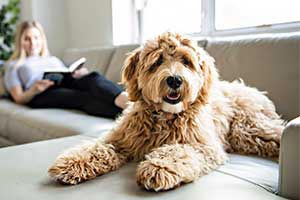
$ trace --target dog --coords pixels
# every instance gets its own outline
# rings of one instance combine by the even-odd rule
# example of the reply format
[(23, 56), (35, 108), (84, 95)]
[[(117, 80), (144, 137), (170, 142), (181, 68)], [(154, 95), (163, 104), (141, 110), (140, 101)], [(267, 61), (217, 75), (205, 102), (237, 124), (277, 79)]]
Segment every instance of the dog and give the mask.
[(77, 184), (117, 169), (130, 160), (139, 161), (136, 172), (136, 178), (138, 185), (147, 190), (160, 191), (170, 190), (182, 184), (191, 182), (217, 168), (228, 160), (228, 153), (253, 154), (261, 156), (274, 158), (278, 157), (279, 151), (281, 134), (285, 123), (276, 112), (275, 107), (271, 100), (263, 93), (254, 88), (246, 86), (242, 81), (227, 82), (220, 79), (212, 57), (189, 38), (176, 33), (167, 32), (149, 41), (129, 54), (122, 69), (122, 82), (125, 86), (131, 103), (117, 120), (117, 124), (106, 137), (73, 148), (61, 154), (48, 171), (50, 175), (60, 182), (67, 184)]

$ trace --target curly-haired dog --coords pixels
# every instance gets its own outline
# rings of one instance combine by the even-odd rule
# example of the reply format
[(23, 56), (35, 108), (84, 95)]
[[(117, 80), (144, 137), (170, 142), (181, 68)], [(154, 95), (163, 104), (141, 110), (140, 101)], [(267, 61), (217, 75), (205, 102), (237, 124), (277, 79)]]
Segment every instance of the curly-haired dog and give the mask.
[(117, 169), (126, 162), (130, 160), (140, 160), (136, 173), (137, 183), (146, 189), (158, 191), (171, 189), (183, 183), (188, 183), (208, 173), (226, 161), (227, 157), (225, 152), (236, 152), (244, 154), (255, 154), (268, 157), (277, 157), (279, 152), (280, 138), (284, 123), (276, 113), (273, 103), (261, 92), (254, 88), (247, 87), (241, 82), (236, 81), (231, 83), (224, 81), (220, 81), (214, 63), (214, 59), (189, 39), (177, 34), (165, 33), (132, 52), (127, 58), (123, 67), (122, 80), (126, 87), (130, 99), (133, 103), (126, 109), (118, 120), (116, 126), (105, 139), (99, 140), (73, 148), (59, 156), (53, 165), (49, 170), (49, 174), (61, 182), (69, 184), (76, 184)]

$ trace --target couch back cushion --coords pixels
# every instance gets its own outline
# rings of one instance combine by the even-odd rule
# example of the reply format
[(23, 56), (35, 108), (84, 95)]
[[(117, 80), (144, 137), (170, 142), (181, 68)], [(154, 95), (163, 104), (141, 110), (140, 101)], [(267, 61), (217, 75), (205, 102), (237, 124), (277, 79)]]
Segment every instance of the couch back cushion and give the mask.
[(231, 37), (226, 39), (222, 38), (216, 38), (209, 41), (206, 50), (216, 59), (216, 64), (222, 78), (229, 81), (240, 78), (244, 80), (247, 85), (255, 87), (263, 91), (267, 91), (270, 99), (274, 101), (276, 107), (279, 114), (282, 114), (284, 119), (290, 119), (299, 115), (299, 94), (300, 90), (299, 86), (300, 52), (300, 33), (294, 34), (278, 34), (249, 37)]
[(4, 81), (4, 61), (0, 60), (0, 98), (6, 96), (8, 94), (5, 88)]
[(116, 47), (116, 49), (113, 55), (110, 63), (105, 75), (108, 79), (116, 83), (119, 82), (120, 82), (122, 67), (126, 57), (127, 57), (128, 53), (135, 49), (139, 47), (139, 45), (137, 44), (133, 44), (131, 45), (124, 45)]
[(91, 71), (97, 71), (103, 74), (104, 74), (107, 69), (108, 66), (112, 56), (115, 49), (114, 47), (94, 47), (96, 48), (76, 49), (68, 49), (64, 52), (63, 59), (63, 60), (67, 66), (76, 60), (82, 57), (86, 57), (87, 61), (84, 65), (84, 67), (86, 67)]
[(4, 84), (4, 77), (2, 71), (1, 73), (1, 68), (0, 70), (0, 98), (4, 96), (4, 94), (5, 96), (7, 92), (6, 91)]

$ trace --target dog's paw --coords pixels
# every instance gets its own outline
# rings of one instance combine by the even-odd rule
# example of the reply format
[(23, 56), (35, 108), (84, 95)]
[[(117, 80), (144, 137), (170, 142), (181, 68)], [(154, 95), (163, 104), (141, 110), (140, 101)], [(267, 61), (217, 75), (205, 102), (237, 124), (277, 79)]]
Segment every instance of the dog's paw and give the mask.
[(92, 179), (98, 176), (119, 168), (126, 161), (126, 157), (122, 155), (115, 152), (112, 145), (104, 144), (97, 142), (93, 143), (87, 143), (81, 146), (75, 147), (65, 152), (58, 157), (52, 167), (48, 171), (49, 175), (54, 178), (58, 181), (65, 184), (77, 184), (84, 181)]
[(86, 164), (87, 162), (81, 157), (71, 156), (61, 156), (55, 161), (54, 165), (50, 167), (48, 171), (49, 175), (59, 182), (65, 184), (67, 184), (74, 185), (89, 179), (96, 177), (96, 173), (87, 165)]
[(176, 171), (172, 165), (168, 165), (167, 163), (153, 162), (147, 160), (140, 163), (140, 164), (137, 169), (137, 181), (138, 185), (148, 190), (161, 191), (169, 190), (179, 186), (182, 181), (182, 179), (178, 172)]

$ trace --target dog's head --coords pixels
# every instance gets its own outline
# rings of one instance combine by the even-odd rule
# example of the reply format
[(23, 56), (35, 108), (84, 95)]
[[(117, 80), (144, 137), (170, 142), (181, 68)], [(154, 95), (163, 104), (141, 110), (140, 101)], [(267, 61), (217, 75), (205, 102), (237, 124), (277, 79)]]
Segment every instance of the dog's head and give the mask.
[(168, 32), (159, 36), (154, 40), (148, 41), (145, 45), (134, 50), (127, 58), (123, 67), (122, 82), (126, 86), (130, 101), (136, 101), (140, 100), (144, 101), (150, 105), (154, 105), (165, 112), (178, 113), (188, 108), (188, 106), (196, 102), (203, 104), (207, 104), (209, 96), (210, 89), (214, 80), (218, 78), (218, 74), (214, 66), (214, 59), (207, 54), (204, 50), (191, 40), (178, 34)]

